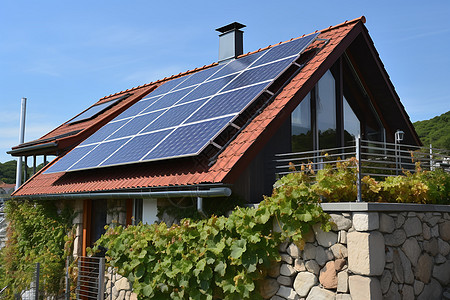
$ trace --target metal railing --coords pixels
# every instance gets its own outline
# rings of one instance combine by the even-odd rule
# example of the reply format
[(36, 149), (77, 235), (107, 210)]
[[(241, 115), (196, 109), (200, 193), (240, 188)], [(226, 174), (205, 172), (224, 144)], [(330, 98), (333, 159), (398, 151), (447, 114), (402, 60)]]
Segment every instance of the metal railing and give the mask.
[(450, 151), (448, 150), (429, 147), (421, 147), (396, 143), (389, 143), (364, 140), (356, 138), (352, 145), (343, 147), (324, 149), (294, 153), (277, 154), (275, 160), (276, 170), (276, 177), (278, 178), (289, 173), (298, 172), (306, 168), (316, 171), (326, 167), (335, 169), (338, 162), (348, 161), (352, 159), (356, 161), (356, 164), (351, 164), (347, 167), (357, 169), (357, 175), (355, 181), (358, 190), (357, 201), (361, 201), (361, 179), (367, 175), (377, 178), (392, 176), (402, 175), (406, 172), (414, 173), (418, 170), (433, 170), (441, 168), (450, 173)]
[(103, 300), (105, 296), (105, 259), (101, 257), (78, 257), (78, 261), (77, 266), (78, 271), (76, 293), (76, 299), (92, 299)]

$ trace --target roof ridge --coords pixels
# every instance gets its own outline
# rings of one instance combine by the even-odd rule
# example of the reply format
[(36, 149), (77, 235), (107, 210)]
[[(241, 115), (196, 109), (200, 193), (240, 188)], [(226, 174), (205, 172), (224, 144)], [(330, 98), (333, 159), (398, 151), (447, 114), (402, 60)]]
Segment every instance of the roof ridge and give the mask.
[[(302, 35), (291, 39), (264, 47), (257, 50), (245, 53), (238, 56), (238, 58), (244, 57), (252, 54), (260, 52), (291, 41), (319, 32), (323, 33), (340, 27), (354, 23), (360, 21), (364, 23), (367, 21), (364, 15), (360, 17), (349, 21), (347, 20), (342, 23), (320, 30), (317, 30), (311, 33)], [(169, 80), (187, 75), (219, 64), (215, 62), (208, 65), (201, 67), (185, 71), (178, 74), (167, 77), (165, 77), (162, 79), (135, 87), (105, 96), (99, 99), (99, 101), (124, 93), (129, 92), (134, 90), (152, 85), (158, 84)]]

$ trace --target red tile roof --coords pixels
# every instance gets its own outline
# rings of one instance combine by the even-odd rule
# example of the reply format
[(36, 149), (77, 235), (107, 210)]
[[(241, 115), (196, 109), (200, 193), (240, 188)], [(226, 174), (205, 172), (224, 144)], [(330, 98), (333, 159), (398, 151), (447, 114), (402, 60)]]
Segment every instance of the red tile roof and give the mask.
[[(160, 187), (190, 185), (205, 183), (233, 183), (251, 160), (265, 144), (315, 84), (345, 50), (357, 35), (363, 31), (365, 18), (360, 18), (350, 21), (322, 30), (317, 41), (310, 45), (309, 49), (322, 48), (303, 68), (279, 94), (270, 105), (263, 110), (230, 144), (219, 156), (216, 162), (211, 166), (202, 166), (189, 159), (182, 162), (180, 160), (128, 165), (101, 169), (87, 170), (82, 172), (43, 174), (42, 170), (16, 191), (15, 196), (47, 194), (72, 193), (94, 191), (104, 191), (137, 188)], [(181, 73), (175, 77), (186, 75)], [(107, 98), (119, 95), (115, 94)]]

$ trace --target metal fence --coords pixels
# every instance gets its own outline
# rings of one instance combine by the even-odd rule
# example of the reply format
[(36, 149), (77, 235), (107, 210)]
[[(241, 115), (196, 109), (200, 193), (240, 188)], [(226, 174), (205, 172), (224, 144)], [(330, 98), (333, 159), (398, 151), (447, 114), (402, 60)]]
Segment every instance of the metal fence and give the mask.
[[(101, 257), (78, 257), (77, 268), (77, 284), (75, 292), (76, 294), (76, 299), (94, 299), (103, 300), (105, 297), (105, 259)], [(68, 286), (67, 280), (66, 285)]]
[(275, 161), (277, 178), (292, 172), (298, 172), (306, 167), (316, 171), (326, 167), (335, 168), (337, 163), (352, 159), (356, 161), (355, 165), (350, 165), (349, 168), (357, 168), (357, 174), (356, 183), (358, 190), (358, 197), (357, 201), (361, 201), (361, 179), (367, 175), (377, 178), (400, 175), (410, 172), (413, 173), (420, 169), (423, 170), (433, 170), (440, 168), (450, 173), (450, 151), (448, 150), (429, 147), (421, 147), (396, 143), (388, 143), (364, 140), (357, 138), (352, 145), (343, 147), (334, 148), (294, 153), (277, 154)]
[[(37, 263), (33, 265), (33, 271), (31, 277), (31, 282), (29, 286), (24, 290), (20, 292), (14, 291), (8, 291), (14, 293), (14, 298), (16, 299), (29, 300), (38, 300), (41, 294), (40, 289), (40, 267), (41, 267), (40, 263)], [(0, 287), (0, 299), (5, 299), (7, 296), (8, 289), (10, 289), (10, 287), (6, 286), (4, 287)]]

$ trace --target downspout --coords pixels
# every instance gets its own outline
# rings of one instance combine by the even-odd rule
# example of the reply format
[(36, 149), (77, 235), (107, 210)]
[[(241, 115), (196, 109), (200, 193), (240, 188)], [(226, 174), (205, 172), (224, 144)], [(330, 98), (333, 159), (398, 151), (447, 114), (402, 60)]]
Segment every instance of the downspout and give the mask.
[[(22, 98), (21, 101), (21, 110), (20, 125), (19, 140), (19, 144), (23, 144), (24, 142), (25, 128), (26, 105), (27, 98)], [(22, 182), (22, 172), (21, 174), (22, 166), (22, 156), (19, 156), (17, 160), (16, 178), (16, 182), (15, 189), (16, 190), (19, 188)]]

